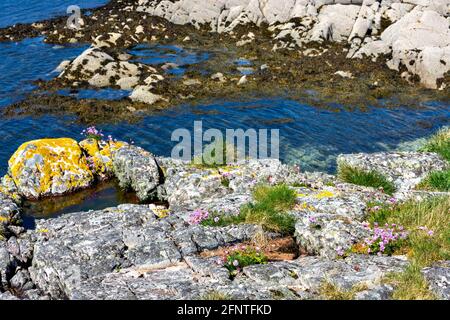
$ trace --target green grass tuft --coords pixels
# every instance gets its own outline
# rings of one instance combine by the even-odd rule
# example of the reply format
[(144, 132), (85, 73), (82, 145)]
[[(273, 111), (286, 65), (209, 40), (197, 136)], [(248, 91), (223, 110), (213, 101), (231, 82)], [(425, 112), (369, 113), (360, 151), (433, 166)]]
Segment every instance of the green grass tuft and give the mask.
[(265, 264), (268, 262), (268, 258), (261, 252), (259, 252), (251, 248), (243, 250), (237, 250), (232, 252), (226, 257), (226, 261), (224, 266), (229, 270), (231, 276), (236, 275), (238, 268), (244, 268), (244, 267), (256, 264)]
[[(394, 294), (394, 299), (434, 299), (433, 294), (429, 292), (428, 287), (420, 271), (423, 268), (431, 265), (437, 261), (450, 259), (450, 197), (437, 197), (422, 202), (410, 201), (385, 210), (379, 217), (378, 223), (395, 223), (402, 226), (410, 232), (405, 249), (410, 260), (410, 266), (402, 273), (392, 275), (388, 278), (388, 282), (394, 284), (396, 288)], [(433, 235), (430, 236), (426, 231), (420, 230), (421, 227), (433, 231)]]
[(213, 168), (220, 168), (230, 163), (233, 163), (239, 158), (237, 149), (234, 145), (225, 143), (222, 139), (221, 141), (216, 141), (208, 145), (204, 148), (203, 153), (195, 156), (192, 162), (192, 165), (199, 168)]
[(404, 272), (392, 274), (387, 277), (385, 281), (395, 286), (395, 289), (392, 296), (393, 300), (437, 300), (436, 296), (429, 290), (428, 285), (426, 281), (421, 273), (421, 268), (416, 265), (410, 265)]
[(445, 192), (450, 191), (450, 169), (448, 170), (431, 172), (417, 187), (417, 189), (432, 191), (440, 191)]
[(349, 290), (343, 290), (339, 288), (331, 282), (326, 281), (321, 284), (319, 289), (319, 293), (323, 299), (330, 300), (353, 300), (358, 292), (362, 291), (367, 290), (367, 286), (363, 284), (358, 284), (354, 286)]
[(260, 185), (255, 188), (253, 194), (254, 202), (244, 205), (241, 209), (239, 215), (223, 215), (219, 213), (214, 213), (200, 223), (205, 226), (223, 226), (241, 223), (249, 223), (261, 225), (264, 229), (285, 234), (293, 234), (295, 229), (295, 220), (293, 216), (287, 213), (291, 209), (295, 206), (296, 200), (296, 192), (284, 184), (273, 186)]
[(377, 188), (383, 188), (384, 192), (391, 195), (395, 192), (395, 187), (393, 183), (387, 180), (387, 178), (380, 173), (374, 170), (370, 171), (365, 171), (358, 168), (352, 167), (347, 165), (343, 165), (339, 167), (338, 174), (339, 178), (346, 182), (358, 185)]
[(441, 129), (435, 134), (429, 138), (425, 145), (419, 151), (428, 152), (434, 152), (439, 154), (448, 161), (450, 161), (450, 127), (446, 127)]

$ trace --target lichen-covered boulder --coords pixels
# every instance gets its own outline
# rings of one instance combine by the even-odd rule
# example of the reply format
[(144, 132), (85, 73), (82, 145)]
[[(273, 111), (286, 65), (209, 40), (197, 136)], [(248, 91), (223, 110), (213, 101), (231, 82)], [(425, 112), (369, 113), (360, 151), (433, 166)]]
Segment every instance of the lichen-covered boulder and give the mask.
[(60, 138), (56, 139), (45, 139), (30, 141), (21, 145), (9, 160), (8, 174), (14, 182), (19, 193), (24, 197), (28, 199), (36, 199), (44, 196), (59, 195), (74, 191), (78, 189), (90, 186), (94, 180), (94, 175), (90, 169), (86, 158), (83, 153), (83, 151), (75, 140), (68, 138)]

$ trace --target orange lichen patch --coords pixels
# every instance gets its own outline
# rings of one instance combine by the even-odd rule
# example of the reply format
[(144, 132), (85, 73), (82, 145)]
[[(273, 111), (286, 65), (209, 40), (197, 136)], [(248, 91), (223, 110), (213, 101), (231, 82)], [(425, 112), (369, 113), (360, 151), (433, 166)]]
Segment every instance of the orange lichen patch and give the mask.
[[(239, 247), (252, 248), (262, 253), (267, 257), (269, 261), (280, 261), (293, 260), (297, 258), (299, 254), (299, 251), (295, 241), (292, 237), (283, 237), (281, 238), (268, 239), (263, 245), (258, 245), (253, 242), (245, 242), (238, 245)], [(205, 250), (199, 254), (203, 257), (226, 257), (230, 248), (231, 247), (219, 247), (218, 249), (212, 250)]]
[[(60, 138), (56, 139), (44, 139), (27, 142), (21, 145), (9, 160), (9, 173), (15, 184), (21, 193), (30, 198), (38, 198), (39, 196), (64, 193), (70, 191), (83, 187), (89, 186), (93, 180), (92, 172), (89, 169), (87, 162), (79, 145), (75, 140), (68, 138)], [(30, 173), (33, 177), (32, 184), (30, 184)]]

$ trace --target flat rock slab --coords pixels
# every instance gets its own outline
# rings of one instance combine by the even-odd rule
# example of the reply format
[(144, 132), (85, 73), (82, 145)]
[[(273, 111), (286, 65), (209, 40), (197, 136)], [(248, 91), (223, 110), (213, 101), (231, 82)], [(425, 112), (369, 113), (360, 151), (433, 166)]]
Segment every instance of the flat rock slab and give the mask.
[(69, 214), (55, 219), (38, 221), (36, 229), (33, 233), (36, 238), (32, 265), (29, 269), (32, 280), (40, 289), (54, 298), (70, 298), (83, 282), (90, 283), (91, 279), (132, 267), (151, 269), (169, 267), (182, 261), (183, 257), (207, 249), (214, 249), (220, 246), (248, 240), (255, 234), (261, 231), (260, 227), (252, 225), (242, 225), (219, 228), (209, 228), (196, 225), (192, 226), (176, 216), (158, 219), (148, 205), (122, 205), (118, 207), (102, 210)]
[(356, 286), (361, 286), (362, 290), (357, 293), (362, 299), (377, 299), (388, 296), (392, 291), (391, 287), (378, 284), (384, 275), (390, 272), (397, 272), (403, 270), (407, 264), (406, 259), (402, 257), (353, 256), (348, 258), (333, 261), (318, 257), (305, 257), (289, 262), (277, 262), (246, 267), (234, 280), (230, 280), (225, 269), (218, 266), (210, 259), (205, 259), (197, 257), (188, 257), (185, 262), (181, 262), (166, 268), (152, 269), (137, 267), (130, 268), (100, 276), (82, 282), (70, 295), (71, 299), (173, 299), (177, 300), (190, 299), (198, 299), (212, 292), (219, 293), (235, 299), (273, 299), (281, 296), (286, 299), (318, 298), (321, 285), (325, 282), (332, 282), (341, 290), (349, 290)]

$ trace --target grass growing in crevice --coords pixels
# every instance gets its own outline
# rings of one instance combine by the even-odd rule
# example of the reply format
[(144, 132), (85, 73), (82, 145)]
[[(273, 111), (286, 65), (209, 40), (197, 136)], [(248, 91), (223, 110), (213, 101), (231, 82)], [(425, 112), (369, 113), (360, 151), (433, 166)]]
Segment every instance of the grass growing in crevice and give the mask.
[(440, 191), (445, 192), (450, 191), (450, 168), (449, 170), (437, 171), (432, 172), (422, 181), (420, 183), (417, 187), (417, 189), (421, 190), (434, 191)]
[(231, 251), (227, 257), (224, 265), (229, 271), (231, 276), (237, 275), (237, 271), (247, 266), (258, 264), (265, 264), (269, 261), (267, 257), (262, 251), (257, 251), (252, 248), (245, 248), (247, 249)]
[(287, 185), (282, 184), (274, 186), (260, 185), (256, 187), (253, 193), (254, 202), (244, 205), (241, 209), (239, 215), (223, 215), (216, 213), (212, 214), (200, 223), (205, 226), (223, 226), (241, 223), (249, 223), (261, 225), (264, 229), (285, 234), (293, 234), (295, 227), (295, 221), (294, 217), (287, 213), (291, 209), (295, 206), (296, 200), (296, 194), (294, 190), (290, 189)]
[(344, 181), (349, 183), (368, 187), (372, 187), (378, 189), (382, 188), (385, 193), (391, 195), (395, 192), (396, 188), (392, 182), (388, 181), (386, 177), (380, 173), (374, 170), (368, 171), (346, 165), (339, 166), (338, 175), (340, 179)]
[(329, 281), (324, 281), (321, 285), (319, 289), (319, 293), (321, 297), (327, 300), (353, 300), (358, 292), (366, 290), (368, 286), (362, 285), (357, 285), (353, 286), (350, 290), (343, 290), (339, 288), (336, 285)]
[(410, 232), (407, 240), (405, 246), (406, 251), (410, 261), (410, 266), (402, 273), (392, 275), (387, 278), (388, 282), (394, 284), (396, 288), (394, 294), (394, 299), (418, 299), (433, 298), (420, 271), (423, 268), (431, 265), (437, 261), (450, 259), (450, 197), (436, 197), (422, 202), (410, 201), (396, 206), (390, 209), (383, 209), (385, 212), (377, 212), (373, 219), (378, 221), (379, 224), (385, 223), (401, 225)]
[(424, 146), (419, 150), (425, 152), (434, 152), (439, 154), (448, 161), (450, 161), (450, 127), (446, 127), (439, 130), (438, 132), (428, 139)]
[(201, 296), (200, 296), (199, 300), (232, 300), (232, 297), (229, 295), (225, 293), (220, 292), (216, 290), (212, 290), (205, 294)]
[(231, 144), (227, 144), (224, 140), (219, 140), (206, 145), (202, 153), (195, 156), (191, 164), (195, 167), (203, 169), (215, 169), (223, 167), (230, 163), (234, 163), (239, 157), (238, 151), (236, 147)]
[(426, 281), (420, 271), (421, 269), (417, 264), (411, 264), (403, 273), (395, 273), (390, 275), (386, 277), (385, 282), (387, 282), (395, 287), (392, 298), (396, 300), (437, 300), (436, 296), (429, 290), (428, 285)]

